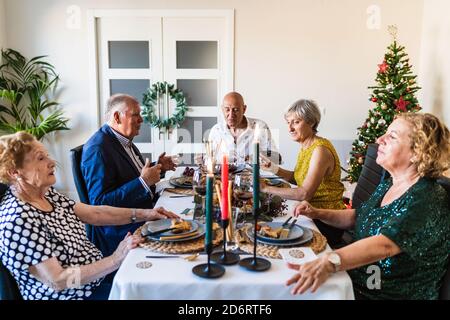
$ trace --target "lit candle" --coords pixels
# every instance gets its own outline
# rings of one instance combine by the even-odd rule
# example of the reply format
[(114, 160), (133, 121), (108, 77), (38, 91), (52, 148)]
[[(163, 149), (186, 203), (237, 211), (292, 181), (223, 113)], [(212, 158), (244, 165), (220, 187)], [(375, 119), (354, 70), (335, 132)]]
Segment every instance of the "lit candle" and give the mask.
[(253, 208), (255, 213), (257, 213), (259, 206), (259, 153), (259, 127), (257, 124), (255, 127), (254, 137), (253, 150), (253, 159), (252, 163), (253, 171)]
[(229, 211), (228, 206), (229, 206), (228, 197), (228, 166), (228, 159), (226, 154), (224, 154), (223, 157), (221, 174), (222, 188), (222, 206), (221, 210), (222, 216), (222, 220), (227, 220), (229, 215)]
[(208, 169), (208, 173), (206, 179), (206, 199), (205, 203), (206, 207), (205, 209), (206, 213), (205, 238), (205, 247), (212, 244), (212, 225), (213, 203), (213, 183), (214, 177), (212, 169), (212, 162), (208, 161), (207, 167)]

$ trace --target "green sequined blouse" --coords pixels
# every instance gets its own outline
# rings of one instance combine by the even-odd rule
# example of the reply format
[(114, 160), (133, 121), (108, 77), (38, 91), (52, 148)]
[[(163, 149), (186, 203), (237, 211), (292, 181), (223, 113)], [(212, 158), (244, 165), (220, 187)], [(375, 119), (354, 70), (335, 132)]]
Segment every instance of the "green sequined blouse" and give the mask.
[(356, 294), (369, 299), (437, 299), (441, 282), (447, 268), (450, 249), (450, 212), (448, 195), (444, 188), (433, 179), (421, 178), (418, 182), (408, 189), (402, 196), (386, 206), (380, 207), (381, 201), (392, 184), (392, 179), (388, 179), (380, 184), (369, 200), (357, 208), (354, 241), (381, 234), (389, 238), (401, 248), (402, 252), (397, 255), (372, 264), (378, 266), (381, 272), (381, 289), (369, 289), (367, 284), (368, 278), (374, 274), (373, 270), (368, 270), (368, 266), (361, 267), (348, 272), (352, 280), (354, 288)]

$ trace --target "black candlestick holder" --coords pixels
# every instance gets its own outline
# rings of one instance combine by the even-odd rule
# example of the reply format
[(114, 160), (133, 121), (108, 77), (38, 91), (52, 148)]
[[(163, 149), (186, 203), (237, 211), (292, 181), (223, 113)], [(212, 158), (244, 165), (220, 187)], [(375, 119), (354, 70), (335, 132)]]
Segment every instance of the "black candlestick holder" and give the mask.
[(213, 245), (208, 243), (205, 247), (205, 248), (207, 255), (207, 263), (205, 264), (201, 264), (194, 267), (193, 266), (192, 272), (198, 276), (201, 277), (210, 279), (217, 278), (221, 277), (225, 272), (225, 268), (224, 267), (220, 265), (215, 263), (211, 263), (211, 255), (213, 247)]
[(250, 271), (260, 272), (268, 270), (271, 266), (271, 262), (266, 259), (262, 258), (256, 256), (257, 248), (257, 225), (259, 213), (261, 212), (261, 208), (257, 209), (253, 209), (254, 221), (254, 237), (253, 242), (254, 246), (253, 251), (253, 257), (242, 259), (239, 263), (240, 266), (245, 268)]
[(227, 240), (226, 235), (226, 230), (229, 224), (229, 219), (224, 219), (226, 220), (221, 220), (221, 222), (223, 230), (223, 252), (216, 252), (211, 255), (211, 258), (213, 261), (222, 265), (233, 265), (238, 263), (240, 259), (239, 255), (231, 252), (227, 252), (226, 249), (226, 244)]

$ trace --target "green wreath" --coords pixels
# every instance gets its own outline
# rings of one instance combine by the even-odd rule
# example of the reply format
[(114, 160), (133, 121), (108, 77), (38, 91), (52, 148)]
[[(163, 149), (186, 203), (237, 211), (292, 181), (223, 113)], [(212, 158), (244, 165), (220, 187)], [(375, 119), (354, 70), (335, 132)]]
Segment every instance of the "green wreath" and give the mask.
[[(156, 82), (144, 94), (142, 116), (145, 122), (150, 123), (154, 127), (168, 129), (174, 127), (179, 127), (185, 119), (186, 113), (188, 109), (185, 97), (182, 91), (178, 89), (175, 89), (175, 86), (166, 82)], [(155, 106), (157, 102), (158, 92), (162, 97), (166, 92), (166, 87), (171, 99), (176, 100), (176, 106), (172, 116), (166, 119), (162, 119), (155, 114)]]

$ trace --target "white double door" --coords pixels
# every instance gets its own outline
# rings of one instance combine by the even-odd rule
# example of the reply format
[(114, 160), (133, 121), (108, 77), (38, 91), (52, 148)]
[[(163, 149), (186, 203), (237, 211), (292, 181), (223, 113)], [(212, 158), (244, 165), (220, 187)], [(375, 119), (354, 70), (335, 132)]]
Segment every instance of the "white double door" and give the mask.
[[(100, 122), (104, 123), (104, 113), (107, 100), (112, 94), (125, 93), (134, 96), (142, 103), (143, 95), (153, 83), (165, 81), (182, 90), (186, 97), (189, 109), (185, 120), (181, 127), (173, 129), (169, 132), (164, 129), (153, 128), (147, 123), (142, 124), (140, 134), (133, 140), (142, 153), (154, 161), (163, 151), (169, 154), (183, 154), (183, 163), (188, 164), (192, 163), (194, 153), (201, 151), (201, 142), (203, 138), (217, 121), (220, 110), (219, 106), (223, 95), (233, 89), (233, 12), (228, 10), (216, 11), (185, 12), (181, 11), (147, 12), (128, 11), (124, 14), (116, 11), (100, 11), (94, 12), (98, 74), (97, 78)], [(168, 112), (173, 113), (176, 101), (172, 100)]]

